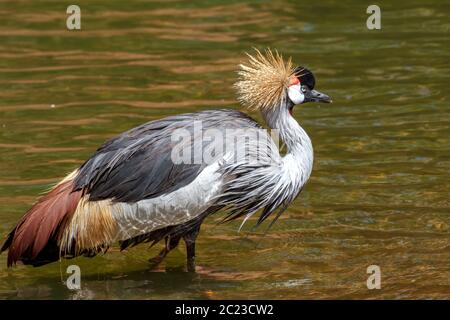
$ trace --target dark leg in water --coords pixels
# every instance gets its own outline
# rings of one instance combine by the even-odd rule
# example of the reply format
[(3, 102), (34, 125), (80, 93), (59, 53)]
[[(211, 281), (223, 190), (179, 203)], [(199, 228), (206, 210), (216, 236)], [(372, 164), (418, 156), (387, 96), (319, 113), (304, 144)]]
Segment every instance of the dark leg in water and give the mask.
[(199, 226), (194, 229), (188, 233), (183, 236), (184, 242), (185, 240), (187, 255), (187, 271), (190, 272), (195, 272), (195, 242), (199, 232), (200, 228), (200, 226)]
[(180, 239), (180, 237), (165, 237), (165, 247), (162, 249), (158, 255), (150, 259), (149, 260), (152, 269), (158, 266), (170, 251), (178, 246)]

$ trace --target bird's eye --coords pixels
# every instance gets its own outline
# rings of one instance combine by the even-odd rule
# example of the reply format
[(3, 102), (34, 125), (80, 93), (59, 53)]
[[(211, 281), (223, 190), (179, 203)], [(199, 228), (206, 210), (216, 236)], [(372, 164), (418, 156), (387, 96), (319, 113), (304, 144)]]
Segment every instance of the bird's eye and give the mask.
[(301, 90), (304, 94), (306, 91), (306, 87), (305, 86), (301, 86)]

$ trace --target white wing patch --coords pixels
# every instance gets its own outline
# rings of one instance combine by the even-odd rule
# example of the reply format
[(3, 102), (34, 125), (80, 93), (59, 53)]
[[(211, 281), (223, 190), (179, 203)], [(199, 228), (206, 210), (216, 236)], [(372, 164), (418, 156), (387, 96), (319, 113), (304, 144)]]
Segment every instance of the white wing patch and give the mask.
[(219, 169), (219, 162), (215, 162), (207, 167), (198, 175), (196, 179), (189, 184), (173, 192), (155, 198), (139, 201), (135, 203), (127, 203), (121, 202), (112, 204), (111, 211), (114, 219), (118, 225), (119, 232), (116, 240), (125, 240), (135, 236), (140, 235), (169, 226), (181, 224), (186, 222), (198, 216), (211, 206), (212, 202), (211, 200), (220, 193), (222, 185), (221, 174), (216, 171)]

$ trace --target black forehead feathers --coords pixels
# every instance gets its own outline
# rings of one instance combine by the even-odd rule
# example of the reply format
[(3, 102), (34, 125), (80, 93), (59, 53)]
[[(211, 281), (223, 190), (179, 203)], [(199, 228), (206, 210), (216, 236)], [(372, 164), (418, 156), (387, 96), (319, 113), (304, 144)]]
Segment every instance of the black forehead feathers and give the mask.
[(294, 68), (294, 73), (299, 79), (302, 85), (304, 85), (308, 86), (310, 90), (314, 89), (315, 84), (315, 80), (314, 76), (311, 71), (303, 67), (299, 67), (301, 66)]

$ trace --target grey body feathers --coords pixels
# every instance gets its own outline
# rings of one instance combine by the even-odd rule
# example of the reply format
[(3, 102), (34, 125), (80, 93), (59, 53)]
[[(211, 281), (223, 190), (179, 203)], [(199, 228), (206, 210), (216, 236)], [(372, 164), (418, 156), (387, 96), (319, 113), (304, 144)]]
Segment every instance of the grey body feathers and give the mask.
[[(101, 146), (91, 158), (82, 165), (75, 181), (76, 189), (84, 189), (91, 201), (109, 199), (118, 202), (132, 203), (146, 199), (152, 199), (175, 191), (191, 183), (207, 165), (206, 163), (187, 163), (175, 164), (171, 158), (172, 148), (176, 145), (171, 139), (171, 134), (178, 129), (185, 129), (192, 133), (194, 129), (194, 121), (201, 121), (203, 133), (212, 128), (224, 132), (228, 129), (261, 129), (260, 125), (246, 114), (238, 111), (223, 109), (178, 115), (146, 123), (111, 139)], [(223, 180), (223, 187), (220, 193), (214, 197), (214, 201), (210, 206), (216, 210), (206, 210), (210, 214), (222, 208), (228, 213), (225, 220), (234, 219), (244, 215), (248, 218), (262, 208), (258, 224), (263, 221), (279, 208), (276, 218), (299, 193), (310, 172), (297, 172), (299, 177), (291, 177), (290, 167), (296, 167), (296, 163), (286, 163), (270, 136), (266, 134), (263, 138), (259, 137), (258, 143), (249, 138), (237, 147), (244, 148), (244, 152), (239, 152), (215, 154), (215, 158), (221, 160), (219, 171)], [(186, 223), (186, 228), (174, 226), (163, 229), (159, 232), (154, 231), (131, 238), (127, 241), (122, 241), (122, 247), (144, 241), (159, 239), (167, 228), (166, 236), (175, 230), (179, 232), (191, 226), (196, 227), (202, 222), (205, 215), (199, 212), (195, 223)], [(202, 141), (204, 147), (209, 148), (219, 141)], [(232, 130), (223, 143), (230, 143), (230, 139), (236, 138)], [(195, 148), (190, 140), (184, 148)]]

